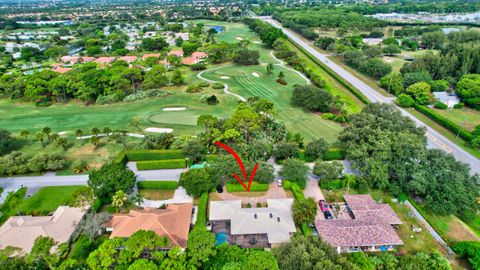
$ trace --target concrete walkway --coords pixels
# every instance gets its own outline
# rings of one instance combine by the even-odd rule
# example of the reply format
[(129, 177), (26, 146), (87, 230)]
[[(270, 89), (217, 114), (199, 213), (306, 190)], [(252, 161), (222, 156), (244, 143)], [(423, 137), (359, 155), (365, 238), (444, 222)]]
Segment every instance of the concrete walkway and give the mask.
[(406, 201), (405, 204), (410, 210), (414, 215), (417, 220), (423, 225), (436, 241), (445, 248), (450, 255), (455, 255), (455, 253), (447, 244), (443, 239), (416, 209), (409, 201)]
[[(206, 81), (210, 83), (220, 83), (219, 81), (211, 80), (206, 78), (202, 76), (205, 72), (219, 69), (232, 66), (233, 65), (223, 65), (225, 66), (221, 66), (208, 69), (204, 70), (197, 74), (197, 77), (202, 80)], [(231, 95), (237, 98), (241, 101), (246, 102), (246, 100), (243, 96), (233, 93), (228, 90), (229, 88), (228, 84), (224, 83), (224, 88), (223, 90), (225, 94)]]

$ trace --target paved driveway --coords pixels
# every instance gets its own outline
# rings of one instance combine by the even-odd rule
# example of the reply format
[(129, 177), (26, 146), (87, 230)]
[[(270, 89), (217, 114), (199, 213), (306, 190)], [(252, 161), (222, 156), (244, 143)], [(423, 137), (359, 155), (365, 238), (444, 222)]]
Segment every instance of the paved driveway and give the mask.
[(186, 169), (175, 169), (153, 170), (138, 170), (135, 162), (128, 162), (127, 165), (128, 168), (136, 174), (138, 182), (139, 181), (144, 181), (153, 180), (157, 181), (162, 180), (175, 181), (179, 181), (181, 173), (186, 171)]
[[(325, 198), (318, 184), (318, 177), (317, 177), (310, 172), (308, 174), (308, 179), (306, 187), (304, 190), (304, 194), (308, 199), (308, 197), (312, 198), (318, 203), (319, 200), (325, 200)], [(315, 220), (321, 220), (325, 219), (323, 213), (320, 209), (321, 208), (317, 207), (317, 214)]]

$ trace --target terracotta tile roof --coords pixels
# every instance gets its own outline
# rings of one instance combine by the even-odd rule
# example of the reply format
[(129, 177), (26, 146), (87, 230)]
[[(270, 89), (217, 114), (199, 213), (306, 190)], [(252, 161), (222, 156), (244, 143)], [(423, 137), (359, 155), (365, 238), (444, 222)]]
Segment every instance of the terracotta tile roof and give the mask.
[(104, 225), (108, 228), (112, 228), (112, 232), (109, 238), (120, 237), (128, 237), (138, 230), (150, 230), (161, 236), (165, 236), (169, 238), (171, 242), (171, 246), (179, 246), (185, 249), (190, 227), (192, 211), (192, 204), (169, 204), (166, 209), (146, 208), (142, 210), (132, 210), (127, 214), (113, 215), (111, 219)]
[(193, 57), (186, 57), (188, 58), (184, 58), (182, 61), (182, 63), (186, 65), (190, 65), (194, 64), (198, 62), (198, 59)]
[(57, 67), (56, 67), (52, 70), (58, 73), (65, 73), (71, 70), (71, 68)]
[(123, 56), (119, 58), (121, 59), (119, 60), (122, 60), (128, 62), (133, 62), (137, 60), (137, 57), (135, 56)]
[(168, 55), (175, 55), (180, 57), (184, 56), (182, 55), (184, 54), (182, 49), (178, 50), (174, 50), (169, 52)]
[(400, 239), (395, 230), (391, 225), (378, 219), (373, 218), (364, 220), (356, 219), (316, 220), (315, 225), (321, 238), (334, 247), (352, 247), (371, 246), (394, 245), (402, 245), (403, 241)]
[(112, 63), (115, 59), (115, 57), (100, 57), (96, 59), (95, 62), (98, 63), (102, 63), (107, 64)]
[(76, 56), (63, 56), (62, 58), (61, 56), (61, 61), (65, 63), (68, 62), (73, 63), (77, 63), (80, 59), (80, 57)]
[(142, 57), (143, 61), (144, 60), (151, 57), (158, 57), (161, 55), (159, 54), (144, 54)]
[(88, 62), (92, 62), (95, 61), (96, 58), (94, 57), (81, 57), (81, 61), (84, 63)]
[(192, 57), (199, 59), (202, 59), (207, 57), (208, 55), (207, 53), (203, 52), (193, 52), (192, 55)]
[(355, 219), (368, 219), (377, 217), (384, 220), (388, 223), (393, 225), (398, 224), (402, 224), (402, 222), (393, 210), (388, 204), (384, 203), (378, 203), (374, 201), (370, 195), (366, 194), (364, 195), (344, 195), (345, 201), (355, 217)]

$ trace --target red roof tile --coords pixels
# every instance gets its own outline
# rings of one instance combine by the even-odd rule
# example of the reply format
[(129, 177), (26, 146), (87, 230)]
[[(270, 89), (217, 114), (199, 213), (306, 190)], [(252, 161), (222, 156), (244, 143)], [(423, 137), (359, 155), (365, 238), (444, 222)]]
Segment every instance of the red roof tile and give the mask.
[(345, 195), (344, 197), (345, 201), (352, 212), (356, 219), (367, 219), (377, 217), (384, 220), (388, 223), (393, 225), (396, 224), (402, 224), (402, 222), (393, 210), (388, 204), (384, 203), (378, 203), (374, 201), (370, 195), (366, 194), (367, 195)]

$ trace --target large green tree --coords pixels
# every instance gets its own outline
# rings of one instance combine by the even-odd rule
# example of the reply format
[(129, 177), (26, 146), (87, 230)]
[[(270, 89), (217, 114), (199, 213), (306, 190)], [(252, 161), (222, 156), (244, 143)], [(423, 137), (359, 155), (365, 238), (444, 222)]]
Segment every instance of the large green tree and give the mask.
[(207, 169), (192, 169), (181, 174), (179, 184), (185, 188), (187, 193), (192, 196), (199, 197), (202, 193), (207, 192), (214, 186), (214, 182), (212, 178)]
[(308, 166), (306, 166), (304, 162), (300, 160), (290, 158), (285, 160), (282, 163), (282, 168), (280, 172), (280, 175), (286, 180), (288, 180), (297, 183), (302, 189), (305, 188), (307, 179), (307, 173), (309, 169)]
[(103, 165), (100, 169), (92, 171), (89, 175), (88, 185), (93, 189), (94, 193), (98, 198), (110, 201), (113, 195), (117, 191), (121, 190), (127, 193), (131, 191), (135, 184), (136, 180), (135, 174), (131, 171), (121, 164), (115, 163), (110, 163)]

